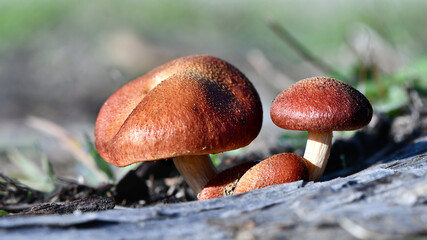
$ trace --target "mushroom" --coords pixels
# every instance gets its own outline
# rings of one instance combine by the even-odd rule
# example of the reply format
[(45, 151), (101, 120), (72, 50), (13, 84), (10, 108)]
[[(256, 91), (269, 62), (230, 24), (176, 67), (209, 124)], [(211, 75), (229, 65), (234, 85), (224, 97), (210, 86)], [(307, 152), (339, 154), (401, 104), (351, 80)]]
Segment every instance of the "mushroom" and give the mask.
[(305, 159), (293, 153), (280, 153), (272, 156), (258, 163), (256, 162), (247, 162), (228, 169), (218, 174), (212, 179), (208, 183), (198, 196), (199, 200), (204, 200), (224, 196), (235, 194), (239, 194), (272, 185), (287, 183), (302, 180), (308, 181), (308, 171)]
[(232, 195), (237, 183), (246, 171), (258, 163), (257, 161), (250, 161), (235, 166), (227, 169), (219, 173), (206, 184), (206, 185), (198, 195), (198, 200), (205, 200), (225, 196)]
[(202, 188), (216, 173), (216, 169), (213, 165), (208, 154), (232, 150), (248, 145), (259, 133), (262, 123), (262, 107), (258, 94), (253, 86), (245, 76), (237, 69), (228, 63), (215, 57), (199, 55), (179, 58), (161, 66), (123, 86), (108, 98), (101, 108), (95, 124), (95, 145), (101, 156), (108, 162), (120, 167), (126, 166), (138, 162), (172, 158), (178, 170), (191, 188), (197, 194)]
[(294, 130), (308, 131), (308, 138), (304, 155), (304, 158), (308, 160), (309, 180), (317, 181), (321, 178), (327, 163), (330, 152), (332, 137), (332, 131), (342, 131), (355, 130), (363, 127), (369, 123), (372, 117), (373, 111), (371, 105), (364, 95), (344, 82), (332, 78), (324, 77), (314, 77), (301, 80), (279, 94), (272, 104), (270, 113), (272, 121), (278, 126), (285, 129)]
[(248, 170), (239, 180), (234, 190), (234, 194), (239, 194), (268, 186), (292, 182), (301, 180), (308, 181), (308, 170), (305, 159), (300, 156), (293, 153), (280, 153), (267, 158)]

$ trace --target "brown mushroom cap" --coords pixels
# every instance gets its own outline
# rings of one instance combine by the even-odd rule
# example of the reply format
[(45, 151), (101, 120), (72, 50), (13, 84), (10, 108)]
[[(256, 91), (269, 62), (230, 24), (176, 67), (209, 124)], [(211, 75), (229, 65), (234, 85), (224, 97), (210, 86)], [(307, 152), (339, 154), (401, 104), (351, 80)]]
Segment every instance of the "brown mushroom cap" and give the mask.
[(262, 122), (262, 107), (258, 94), (247, 78), (237, 69), (223, 60), (209, 56), (191, 56), (177, 59), (163, 65), (125, 85), (111, 96), (102, 106), (95, 124), (95, 144), (101, 156), (107, 161), (118, 166), (125, 166), (137, 162), (168, 158), (185, 155), (201, 155), (226, 151), (245, 146), (251, 142), (259, 133)]
[(341, 131), (358, 129), (368, 124), (372, 117), (373, 111), (371, 105), (364, 95), (344, 82), (334, 79), (326, 77), (314, 77), (299, 81), (278, 95), (272, 104), (270, 113), (272, 121), (278, 126), (285, 129), (323, 132), (328, 131)]
[(205, 200), (224, 196), (232, 194), (239, 179), (243, 176), (246, 171), (258, 163), (258, 161), (250, 161), (235, 166), (227, 169), (219, 173), (213, 178), (209, 181), (203, 189), (198, 195), (198, 200)]
[(308, 171), (305, 159), (293, 153), (280, 153), (272, 156), (262, 161), (248, 170), (239, 180), (234, 190), (234, 194), (238, 194), (273, 185), (285, 183), (302, 180), (308, 181)]

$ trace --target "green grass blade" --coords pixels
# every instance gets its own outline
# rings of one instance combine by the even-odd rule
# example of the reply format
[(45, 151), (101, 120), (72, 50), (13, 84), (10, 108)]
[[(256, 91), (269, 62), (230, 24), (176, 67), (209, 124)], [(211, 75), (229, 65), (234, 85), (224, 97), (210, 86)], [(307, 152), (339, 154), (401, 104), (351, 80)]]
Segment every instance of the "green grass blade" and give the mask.
[(97, 167), (112, 181), (114, 181), (114, 175), (109, 165), (99, 154), (94, 144), (91, 140), (89, 136), (86, 133), (85, 137), (86, 141), (86, 145), (89, 153), (92, 158), (95, 162)]

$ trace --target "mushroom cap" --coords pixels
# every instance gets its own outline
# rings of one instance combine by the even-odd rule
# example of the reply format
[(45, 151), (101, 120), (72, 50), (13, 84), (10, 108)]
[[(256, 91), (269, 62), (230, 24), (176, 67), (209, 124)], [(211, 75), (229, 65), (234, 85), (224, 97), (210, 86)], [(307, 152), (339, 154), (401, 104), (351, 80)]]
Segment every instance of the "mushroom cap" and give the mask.
[(258, 163), (258, 161), (250, 161), (235, 166), (227, 169), (219, 173), (213, 178), (209, 181), (203, 189), (198, 195), (198, 200), (205, 200), (224, 196), (232, 194), (239, 179), (243, 176), (246, 171)]
[(293, 153), (280, 153), (272, 156), (260, 162), (248, 170), (246, 172), (239, 180), (234, 190), (234, 194), (238, 194), (273, 185), (292, 182), (301, 180), (308, 181), (308, 171), (305, 159), (302, 157)]
[(248, 145), (259, 133), (262, 123), (262, 107), (258, 94), (253, 86), (245, 76), (237, 69), (225, 61), (209, 56), (190, 56), (173, 60), (132, 81), (125, 85), (108, 98), (101, 108), (95, 124), (95, 144), (101, 156), (107, 161), (118, 166), (123, 166), (142, 161), (170, 158), (185, 155), (203, 155), (231, 150)]
[(371, 105), (364, 95), (349, 85), (341, 81), (332, 78), (324, 77), (314, 77), (301, 80), (279, 94), (272, 104), (270, 113), (272, 121), (278, 126), (285, 129), (322, 132), (325, 131), (340, 131), (353, 130), (361, 128), (369, 123), (372, 117), (373, 111)]

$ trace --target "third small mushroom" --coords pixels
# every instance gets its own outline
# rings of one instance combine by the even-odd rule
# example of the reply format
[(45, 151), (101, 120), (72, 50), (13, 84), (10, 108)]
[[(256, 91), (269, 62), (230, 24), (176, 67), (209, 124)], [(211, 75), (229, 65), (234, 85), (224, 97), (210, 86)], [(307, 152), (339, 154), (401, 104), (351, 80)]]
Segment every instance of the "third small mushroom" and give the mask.
[(217, 175), (212, 179), (208, 183), (198, 196), (199, 200), (204, 200), (224, 196), (243, 193), (273, 185), (292, 182), (301, 180), (308, 181), (308, 171), (305, 159), (293, 153), (280, 153), (272, 156), (260, 162), (247, 162), (225, 170)]

